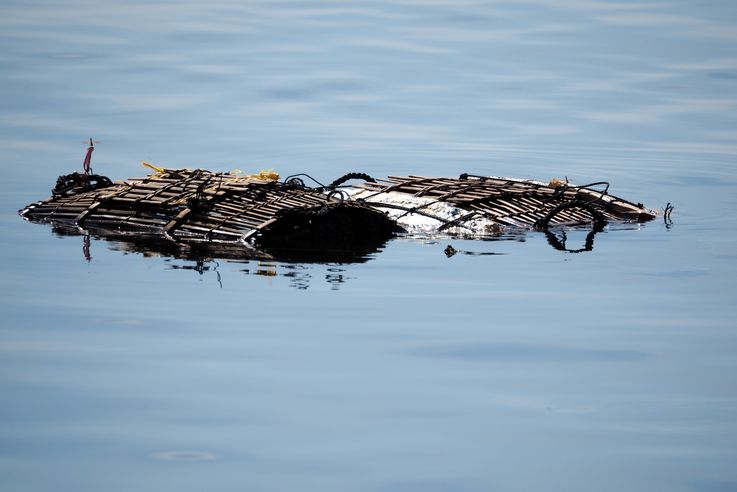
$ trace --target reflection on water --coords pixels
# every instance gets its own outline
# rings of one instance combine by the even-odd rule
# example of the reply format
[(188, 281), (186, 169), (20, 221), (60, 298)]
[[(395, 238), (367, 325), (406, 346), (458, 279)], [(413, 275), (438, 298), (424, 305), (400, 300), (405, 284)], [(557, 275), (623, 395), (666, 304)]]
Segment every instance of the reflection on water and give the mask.
[(546, 229), (544, 232), (548, 242), (554, 249), (571, 253), (589, 252), (593, 250), (594, 244), (594, 239), (596, 235), (604, 229), (595, 226), (586, 236), (582, 247), (578, 248), (571, 248), (567, 247), (568, 236), (565, 230), (561, 229), (556, 230)]
[[(141, 254), (144, 258), (163, 257), (167, 269), (187, 271), (191, 271), (202, 277), (214, 275), (219, 287), (224, 288), (220, 259), (228, 264), (240, 265), (236, 271), (242, 274), (268, 278), (273, 277), (284, 277), (289, 279), (289, 285), (299, 290), (306, 290), (314, 280), (317, 268), (324, 268), (323, 280), (334, 290), (339, 290), (341, 285), (354, 278), (347, 274), (347, 266), (353, 263), (362, 263), (374, 259), (380, 250), (373, 254), (352, 255), (348, 256), (344, 253), (332, 255), (328, 251), (318, 254), (289, 251), (285, 256), (276, 255), (274, 259), (250, 258), (237, 249), (227, 250), (218, 245), (213, 248), (208, 248), (205, 242), (194, 248), (190, 245), (180, 245), (170, 241), (124, 235), (93, 237), (88, 233), (76, 231), (67, 227), (55, 228), (54, 233), (61, 237), (82, 236), (82, 252), (84, 260), (89, 263), (93, 261), (92, 253), (94, 244), (106, 245), (110, 250), (131, 253)], [(480, 239), (481, 242), (500, 241), (510, 241), (525, 242), (525, 231), (517, 231)], [(457, 253), (473, 256), (490, 256), (506, 254), (486, 251), (455, 250), (449, 244), (445, 251), (446, 256), (450, 257)], [(437, 240), (426, 237), (414, 236), (406, 236), (393, 240), (398, 240), (431, 244), (439, 244)], [(302, 262), (290, 260), (295, 257), (302, 258)], [(308, 257), (311, 261), (305, 262)]]
[(214, 460), (218, 457), (214, 453), (199, 451), (163, 451), (154, 454), (152, 457), (157, 460), (172, 461), (187, 462), (210, 461)]
[(556, 345), (512, 344), (489, 343), (437, 348), (425, 348), (416, 350), (415, 354), (424, 356), (437, 357), (448, 357), (471, 361), (478, 360), (499, 360), (527, 361), (537, 364), (543, 364), (553, 362), (562, 362), (571, 363), (587, 361), (600, 362), (619, 361), (623, 362), (640, 360), (650, 358), (655, 354), (633, 351), (611, 350), (599, 350), (554, 346)]
[(315, 262), (345, 262), (349, 263), (365, 261), (373, 254), (381, 250), (387, 241), (371, 240), (357, 244), (357, 240), (350, 243), (355, 249), (326, 247), (325, 249), (317, 249), (313, 247), (301, 249), (275, 248), (267, 247), (256, 249), (235, 242), (199, 241), (182, 242), (170, 240), (157, 234), (133, 233), (96, 229), (85, 229), (66, 224), (52, 223), (53, 234), (59, 237), (76, 236), (83, 236), (83, 253), (86, 260), (91, 260), (90, 238), (107, 242), (110, 249), (130, 253), (139, 253), (145, 256), (158, 256), (193, 259), (206, 258), (216, 258), (236, 260), (251, 259)]
[(88, 234), (84, 234), (83, 246), (82, 251), (83, 249), (83, 254), (85, 259), (88, 263), (92, 261), (91, 250), (91, 243), (90, 234), (86, 233)]
[[(282, 277), (289, 279), (289, 286), (299, 290), (307, 290), (316, 278), (321, 278), (335, 291), (339, 290), (341, 285), (354, 278), (346, 273), (351, 264), (362, 263), (375, 259), (386, 245), (369, 254), (323, 251), (272, 251), (266, 259), (263, 254), (250, 256), (239, 248), (217, 243), (179, 243), (157, 237), (145, 237), (126, 234), (109, 234), (93, 235), (84, 230), (63, 225), (54, 224), (52, 231), (59, 237), (82, 236), (82, 256), (87, 263), (93, 262), (93, 245), (98, 242), (114, 251), (139, 254), (145, 258), (162, 257), (167, 269), (195, 272), (202, 279), (213, 275), (221, 289), (224, 285), (220, 261), (239, 266), (236, 271), (241, 274), (267, 278)], [(567, 253), (593, 252), (595, 236), (604, 231), (603, 227), (586, 228), (580, 226), (571, 228), (558, 227), (537, 231), (511, 228), (500, 231), (493, 236), (477, 237), (464, 242), (469, 246), (477, 242), (481, 245), (497, 242), (525, 242), (528, 234), (544, 235), (549, 245), (556, 250)], [(403, 234), (389, 241), (401, 241), (429, 245), (439, 245), (448, 243), (443, 252), (446, 258), (460, 255), (481, 257), (507, 255), (507, 252), (487, 251), (480, 249), (459, 249), (447, 242), (465, 238), (450, 235), (442, 236)], [(568, 236), (571, 232), (577, 237), (585, 233), (582, 248), (567, 247)], [(612, 229), (621, 232), (639, 230), (643, 225), (638, 223), (628, 224), (613, 224)], [(324, 273), (316, 274), (319, 268), (324, 269)]]
[(202, 276), (207, 272), (211, 271), (215, 273), (217, 282), (222, 289), (223, 287), (222, 278), (219, 269), (220, 264), (216, 261), (212, 260), (207, 265), (208, 261), (202, 258), (194, 259), (191, 264), (172, 264), (167, 268), (174, 270), (190, 270), (195, 272)]
[[(283, 277), (289, 279), (289, 286), (299, 290), (307, 290), (317, 274), (315, 270), (325, 268), (324, 279), (330, 286), (332, 290), (339, 290), (340, 286), (353, 277), (346, 276), (346, 268), (330, 264), (324, 265), (317, 263), (308, 264), (304, 263), (289, 263), (260, 260), (231, 260), (224, 260), (230, 264), (238, 265), (236, 272), (240, 274), (250, 275), (264, 278)], [(223, 277), (221, 270), (221, 263), (215, 259), (207, 258), (193, 258), (183, 259), (166, 259), (167, 269), (193, 271), (203, 278), (214, 275), (220, 288), (224, 288)], [(243, 268), (239, 265), (248, 265)]]

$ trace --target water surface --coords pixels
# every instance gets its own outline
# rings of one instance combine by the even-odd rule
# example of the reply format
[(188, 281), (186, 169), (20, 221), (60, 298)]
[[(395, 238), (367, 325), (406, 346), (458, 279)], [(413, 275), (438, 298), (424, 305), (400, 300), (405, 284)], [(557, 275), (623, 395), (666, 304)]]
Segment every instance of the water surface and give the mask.
[[(737, 7), (731, 2), (490, 1), (294, 2), (98, 2), (64, 1), (3, 2), (0, 6), (0, 132), (2, 255), (0, 346), (0, 484), (12, 491), (244, 490), (479, 491), (484, 490), (737, 491), (737, 416), (736, 359), (737, 185)], [(574, 254), (554, 250), (540, 232), (500, 241), (395, 239), (360, 263), (326, 264), (181, 259), (127, 252), (120, 244), (53, 234), (50, 227), (25, 223), (15, 214), (24, 204), (47, 197), (58, 175), (80, 168), (88, 137), (98, 140), (93, 170), (116, 179), (142, 175), (141, 162), (216, 170), (276, 168), (283, 176), (306, 171), (326, 182), (345, 173), (455, 175), (465, 172), (547, 180), (565, 176), (577, 183), (608, 180), (613, 193), (658, 209), (674, 202), (673, 223), (610, 228), (596, 236), (593, 251)], [(569, 247), (585, 244), (586, 231), (567, 231)], [(471, 253), (445, 257), (446, 245)]]

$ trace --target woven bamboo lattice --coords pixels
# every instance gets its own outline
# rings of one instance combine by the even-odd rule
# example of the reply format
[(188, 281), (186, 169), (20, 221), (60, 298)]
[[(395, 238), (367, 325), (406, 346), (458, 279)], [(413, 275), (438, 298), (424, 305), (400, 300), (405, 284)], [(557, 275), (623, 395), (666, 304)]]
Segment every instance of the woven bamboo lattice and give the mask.
[[(376, 180), (362, 173), (349, 173), (327, 186), (307, 187), (299, 177), (280, 182), (271, 177), (259, 175), (245, 176), (201, 170), (167, 170), (156, 168), (157, 174), (111, 183), (105, 176), (73, 174), (60, 177), (50, 199), (27, 206), (19, 213), (28, 220), (53, 223), (57, 229), (67, 232), (82, 231), (110, 239), (123, 239), (144, 248), (180, 252), (202, 247), (227, 257), (270, 255), (277, 250), (282, 257), (286, 250), (328, 253), (331, 259), (374, 251), (395, 232), (411, 231), (406, 219), (414, 217), (434, 219), (424, 232), (498, 236), (502, 230), (538, 229), (544, 231), (555, 249), (565, 249), (549, 228), (564, 225), (593, 225), (585, 249), (590, 251), (594, 234), (602, 230), (606, 222), (643, 222), (654, 218), (656, 213), (638, 204), (610, 195), (608, 183), (603, 182), (580, 186), (557, 180), (549, 184), (533, 181), (466, 175), (455, 178), (408, 176)], [(342, 186), (347, 180), (366, 180), (358, 185)]]
[(303, 239), (314, 232), (319, 235), (339, 234), (351, 228), (362, 228), (385, 237), (396, 228), (383, 214), (358, 203), (344, 201), (338, 196), (333, 196), (292, 184), (225, 173), (215, 173), (199, 170), (169, 170), (143, 178), (134, 178), (99, 189), (86, 191), (75, 190), (26, 207), (20, 214), (29, 220), (71, 224), (83, 229), (103, 230), (145, 235), (160, 235), (178, 241), (237, 242), (245, 245), (268, 241)]
[[(431, 199), (423, 205), (404, 209), (406, 214), (424, 214), (443, 222), (439, 231), (461, 225), (472, 218), (483, 217), (503, 226), (545, 229), (550, 226), (567, 225), (581, 225), (593, 222), (601, 226), (608, 221), (620, 221), (643, 222), (655, 218), (656, 213), (642, 206), (608, 194), (609, 183), (602, 182), (581, 186), (570, 185), (566, 182), (556, 181), (549, 184), (532, 181), (467, 175), (463, 174), (458, 178), (445, 178), (414, 176), (399, 177), (391, 175), (388, 179), (364, 183), (359, 186), (370, 193), (360, 196), (366, 204), (379, 209), (397, 208), (388, 200), (381, 200), (390, 193), (398, 193)], [(428, 205), (439, 202), (448, 203), (469, 213), (450, 221), (435, 217), (427, 212)]]

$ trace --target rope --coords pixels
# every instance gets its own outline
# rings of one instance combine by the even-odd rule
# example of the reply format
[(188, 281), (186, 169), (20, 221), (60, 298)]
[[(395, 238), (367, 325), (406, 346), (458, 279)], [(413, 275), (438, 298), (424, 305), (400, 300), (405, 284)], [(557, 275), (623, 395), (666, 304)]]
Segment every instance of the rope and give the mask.
[(304, 182), (301, 178), (297, 177), (291, 177), (285, 181), (285, 185), (289, 186), (295, 189), (305, 189), (306, 186)]
[[(406, 213), (401, 215), (403, 216), (409, 213), (414, 213), (436, 220), (445, 226), (448, 227), (455, 225), (456, 220), (451, 221), (439, 216), (421, 211), (416, 207), (412, 208), (394, 204), (378, 202), (370, 202), (360, 198), (357, 202), (364, 205), (374, 208), (386, 208), (402, 210)], [(472, 228), (460, 222), (458, 225), (467, 229), (472, 230)]]
[(93, 141), (91, 137), (89, 141), (90, 145), (88, 148), (83, 164), (84, 172), (85, 176), (89, 176), (91, 172), (91, 162), (92, 154), (95, 149)]
[(94, 174), (87, 175), (76, 172), (70, 174), (59, 176), (57, 180), (56, 185), (52, 191), (53, 197), (65, 197), (72, 193), (83, 192), (95, 190), (108, 187), (114, 185), (108, 177)]
[(320, 182), (311, 176), (305, 173), (300, 173), (298, 174), (291, 175), (284, 179), (284, 183), (287, 184), (298, 185), (300, 182), (303, 187), (305, 183), (300, 179), (296, 178), (305, 177), (311, 180), (317, 184), (322, 188), (326, 188), (325, 185)]
[(674, 209), (674, 206), (669, 202), (668, 202), (665, 208), (663, 216), (664, 222), (667, 226), (672, 224), (671, 215)]
[(544, 230), (549, 227), (549, 223), (556, 215), (565, 210), (576, 208), (589, 212), (593, 219), (595, 229), (603, 228), (607, 222), (603, 214), (589, 203), (579, 200), (574, 200), (557, 205), (557, 206), (552, 209), (541, 219), (535, 222), (534, 226), (535, 228)]
[(451, 227), (458, 225), (462, 225), (469, 220), (481, 214), (477, 211), (473, 211), (453, 220), (445, 223), (438, 228), (438, 232), (442, 232)]
[(467, 173), (464, 173), (460, 174), (458, 179), (463, 181), (468, 180), (469, 177), (480, 179), (482, 181), (489, 179), (487, 176), (476, 175)]
[(328, 201), (333, 198), (337, 198), (341, 204), (342, 203), (343, 203), (348, 196), (348, 195), (345, 191), (332, 189), (333, 190), (328, 193), (327, 192), (326, 199)]
[(359, 172), (352, 172), (346, 174), (335, 180), (327, 187), (333, 189), (350, 180), (355, 179), (361, 179), (368, 182), (375, 182), (376, 180), (368, 174)]

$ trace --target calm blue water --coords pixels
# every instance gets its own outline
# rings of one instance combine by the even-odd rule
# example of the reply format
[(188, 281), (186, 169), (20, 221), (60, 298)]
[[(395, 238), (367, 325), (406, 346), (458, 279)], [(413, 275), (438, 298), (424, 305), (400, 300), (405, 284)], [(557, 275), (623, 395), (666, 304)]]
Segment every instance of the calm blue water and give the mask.
[[(737, 217), (737, 3), (725, 1), (614, 2), (606, 0), (295, 2), (187, 1), (4, 1), (0, 5), (0, 206), (2, 266), (0, 309), (0, 489), (10, 491), (286, 491), (737, 491)], [(93, 240), (87, 262), (81, 237), (57, 237), (49, 227), (22, 222), (15, 212), (25, 204), (48, 196), (57, 176), (80, 168), (88, 137), (99, 140), (92, 168), (114, 179), (142, 175), (141, 160), (171, 167), (309, 172), (325, 182), (354, 169), (379, 176), (394, 174), (455, 175), (464, 172), (542, 179), (567, 176), (572, 182), (611, 181), (611, 192), (658, 209), (674, 202), (673, 223), (609, 229), (596, 237), (594, 251), (574, 255), (553, 250), (539, 232), (510, 241), (394, 240), (364, 262), (343, 265), (212, 261), (204, 263), (125, 252), (115, 243)], [(501, 255), (443, 255), (448, 243), (462, 251)], [(586, 231), (572, 231), (570, 245), (583, 244)]]

